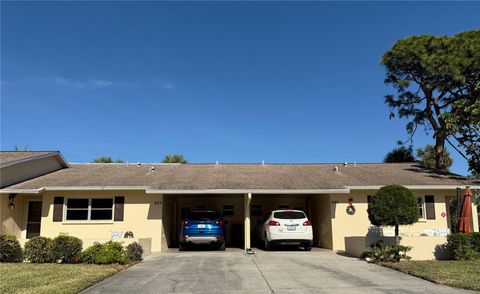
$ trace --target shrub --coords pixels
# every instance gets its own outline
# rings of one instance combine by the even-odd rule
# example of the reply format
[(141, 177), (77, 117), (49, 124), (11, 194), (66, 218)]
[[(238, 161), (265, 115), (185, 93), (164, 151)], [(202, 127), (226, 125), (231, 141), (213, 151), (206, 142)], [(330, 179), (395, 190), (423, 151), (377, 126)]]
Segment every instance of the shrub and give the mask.
[(42, 237), (34, 237), (25, 243), (24, 255), (27, 260), (33, 263), (44, 263), (53, 262), (52, 249), (52, 241), (50, 238)]
[[(388, 185), (390, 186), (385, 186), (378, 190), (372, 198), (367, 210), (369, 219), (372, 224), (378, 226), (391, 226), (395, 227), (396, 245), (399, 245), (399, 226), (412, 224), (417, 222), (419, 218), (419, 212), (417, 199), (412, 191), (402, 186), (396, 185)], [(392, 205), (393, 202), (396, 205)]]
[(453, 233), (447, 236), (447, 247), (451, 253), (455, 260), (463, 260), (480, 259), (480, 233)]
[(138, 261), (142, 260), (143, 249), (140, 244), (136, 243), (138, 242), (133, 242), (127, 246), (127, 255), (130, 260), (134, 261)]
[(59, 260), (64, 263), (75, 263), (79, 261), (83, 243), (80, 239), (72, 236), (60, 235), (53, 239), (52, 246), (52, 254), (55, 261)]
[(375, 263), (378, 262), (398, 262), (401, 260), (409, 260), (410, 258), (406, 253), (412, 249), (412, 247), (399, 245), (389, 246), (385, 245), (383, 241), (378, 241), (375, 245), (371, 245), (362, 255), (362, 258), (369, 262)]
[(126, 252), (120, 242), (109, 241), (109, 242), (102, 244), (97, 242), (92, 246), (88, 248), (81, 254), (81, 258), (83, 262), (87, 263), (102, 264), (113, 264), (111, 263), (126, 264), (128, 261), (128, 257)]
[(0, 234), (0, 262), (18, 262), (22, 260), (22, 250), (20, 245), (18, 241), (15, 236), (7, 234)]

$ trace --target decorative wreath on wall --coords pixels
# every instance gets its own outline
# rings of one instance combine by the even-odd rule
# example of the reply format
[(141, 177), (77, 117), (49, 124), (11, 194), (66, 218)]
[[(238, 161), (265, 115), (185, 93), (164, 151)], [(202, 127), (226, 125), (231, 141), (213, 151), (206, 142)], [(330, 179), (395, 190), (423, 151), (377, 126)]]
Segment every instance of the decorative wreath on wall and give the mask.
[(346, 209), (347, 214), (350, 215), (354, 215), (356, 211), (355, 207), (353, 205), (353, 198), (349, 198), (348, 201), (348, 205)]
[(352, 215), (354, 215), (356, 211), (355, 207), (352, 205), (348, 205), (350, 206), (347, 206), (346, 210), (347, 214)]

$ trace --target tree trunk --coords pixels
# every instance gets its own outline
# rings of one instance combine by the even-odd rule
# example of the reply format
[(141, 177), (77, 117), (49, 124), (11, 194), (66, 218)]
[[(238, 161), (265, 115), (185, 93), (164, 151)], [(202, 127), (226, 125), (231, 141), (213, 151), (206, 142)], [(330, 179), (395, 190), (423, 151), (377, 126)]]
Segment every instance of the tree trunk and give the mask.
[(445, 156), (445, 138), (444, 136), (437, 133), (435, 136), (436, 141), (435, 148), (435, 165), (436, 169), (440, 170), (445, 171), (447, 170)]
[(400, 244), (399, 235), (399, 225), (395, 225), (395, 245), (399, 245)]

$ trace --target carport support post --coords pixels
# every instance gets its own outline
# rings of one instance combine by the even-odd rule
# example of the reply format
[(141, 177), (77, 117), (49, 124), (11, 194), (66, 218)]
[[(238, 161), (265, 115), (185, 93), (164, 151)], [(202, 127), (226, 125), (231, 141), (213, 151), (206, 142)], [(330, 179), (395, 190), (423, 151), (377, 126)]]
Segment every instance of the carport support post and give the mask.
[(250, 205), (252, 197), (252, 193), (246, 193), (244, 197), (244, 213), (245, 217), (244, 224), (244, 249), (246, 250), (251, 247), (250, 232)]

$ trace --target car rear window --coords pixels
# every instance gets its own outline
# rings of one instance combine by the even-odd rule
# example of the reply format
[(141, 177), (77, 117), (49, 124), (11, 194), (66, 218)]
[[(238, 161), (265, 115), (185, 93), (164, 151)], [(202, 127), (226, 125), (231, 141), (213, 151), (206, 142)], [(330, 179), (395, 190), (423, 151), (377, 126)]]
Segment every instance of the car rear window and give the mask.
[(193, 212), (190, 212), (188, 216), (188, 219), (193, 220), (198, 220), (196, 221), (203, 220), (215, 220), (219, 218), (219, 213), (212, 211), (197, 211)]
[(306, 216), (303, 212), (299, 211), (282, 211), (280, 212), (274, 212), (274, 218), (283, 219), (301, 219), (306, 218)]

